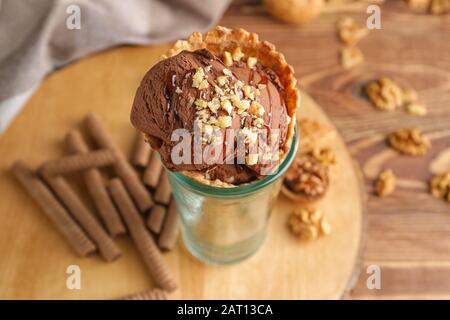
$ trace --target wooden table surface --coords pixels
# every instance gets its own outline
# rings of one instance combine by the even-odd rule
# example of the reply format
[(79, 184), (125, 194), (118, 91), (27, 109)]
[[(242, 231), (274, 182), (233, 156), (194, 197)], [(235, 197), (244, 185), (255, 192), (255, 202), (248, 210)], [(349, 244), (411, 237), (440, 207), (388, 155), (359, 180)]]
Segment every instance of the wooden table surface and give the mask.
[[(257, 33), (263, 38), (274, 43), (294, 67), (301, 85), (326, 111), (340, 131), (363, 170), (368, 194), (369, 220), (369, 231), (365, 259), (365, 267), (374, 264), (381, 268), (381, 290), (368, 290), (366, 284), (368, 275), (365, 268), (352, 294), (352, 298), (450, 298), (450, 204), (432, 197), (428, 193), (426, 182), (434, 172), (450, 168), (450, 14), (440, 16), (412, 13), (402, 1), (389, 1), (382, 6), (382, 29), (373, 31), (359, 43), (366, 62), (348, 72), (340, 67), (338, 53), (340, 45), (335, 37), (335, 23), (340, 17), (351, 16), (364, 24), (367, 16), (364, 9), (329, 12), (301, 27), (290, 26), (272, 19), (256, 1), (249, 1), (253, 3), (236, 3), (231, 6), (220, 23), (226, 26), (244, 28)], [(416, 89), (422, 102), (427, 105), (429, 111), (427, 117), (414, 117), (400, 110), (390, 113), (377, 111), (358, 93), (362, 82), (381, 76), (390, 76), (402, 84)], [(400, 127), (419, 127), (432, 139), (433, 149), (425, 157), (411, 158), (399, 155), (387, 148), (384, 139), (386, 134)], [(380, 169), (391, 167), (399, 178), (399, 186), (393, 195), (382, 200), (373, 194), (373, 179)]]

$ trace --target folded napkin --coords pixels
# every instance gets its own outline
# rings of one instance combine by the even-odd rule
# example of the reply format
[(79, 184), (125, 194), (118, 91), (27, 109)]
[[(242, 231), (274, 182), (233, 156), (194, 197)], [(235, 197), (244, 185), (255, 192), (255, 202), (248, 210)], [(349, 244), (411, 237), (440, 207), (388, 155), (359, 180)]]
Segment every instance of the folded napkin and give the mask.
[(182, 38), (195, 31), (206, 31), (216, 23), (228, 6), (230, 0), (96, 0), (0, 0), (0, 134), (21, 108), (46, 74), (72, 61), (80, 58), (90, 53), (121, 44), (144, 44), (163, 43)]

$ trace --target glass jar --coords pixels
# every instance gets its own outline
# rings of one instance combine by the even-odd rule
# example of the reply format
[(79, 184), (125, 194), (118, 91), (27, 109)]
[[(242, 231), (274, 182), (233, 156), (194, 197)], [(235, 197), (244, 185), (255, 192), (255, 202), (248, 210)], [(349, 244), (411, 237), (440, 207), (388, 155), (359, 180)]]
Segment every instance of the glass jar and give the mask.
[(254, 182), (233, 188), (222, 188), (205, 185), (191, 179), (179, 172), (167, 172), (182, 223), (182, 234), (185, 245), (190, 252), (201, 261), (211, 264), (226, 264), (241, 261), (255, 253), (264, 241), (269, 217), (279, 192), (283, 175), (290, 165), (295, 156), (298, 145), (298, 134), (296, 129), (293, 139), (292, 145), (287, 155), (279, 167), (277, 172)]

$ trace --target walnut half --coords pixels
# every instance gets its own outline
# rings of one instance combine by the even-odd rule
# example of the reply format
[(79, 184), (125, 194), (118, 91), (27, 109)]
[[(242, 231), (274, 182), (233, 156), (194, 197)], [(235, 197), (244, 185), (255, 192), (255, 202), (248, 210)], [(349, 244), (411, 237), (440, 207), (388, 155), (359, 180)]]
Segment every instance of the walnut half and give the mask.
[(431, 141), (425, 136), (422, 133), (419, 129), (415, 128), (403, 128), (395, 131), (388, 136), (388, 140), (391, 147), (400, 152), (407, 155), (418, 156), (424, 155), (431, 147)]

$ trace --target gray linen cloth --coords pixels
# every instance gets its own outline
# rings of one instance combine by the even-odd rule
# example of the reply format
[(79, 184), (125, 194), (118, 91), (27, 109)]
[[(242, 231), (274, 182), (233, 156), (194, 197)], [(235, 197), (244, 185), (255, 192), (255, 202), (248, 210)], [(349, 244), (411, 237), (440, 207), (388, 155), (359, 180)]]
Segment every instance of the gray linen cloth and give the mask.
[(122, 44), (132, 44), (136, 45), (162, 43), (180, 39), (195, 31), (206, 31), (216, 24), (228, 6), (229, 0), (53, 0), (0, 0), (0, 135), (36, 88), (45, 75), (59, 67), (93, 52)]

